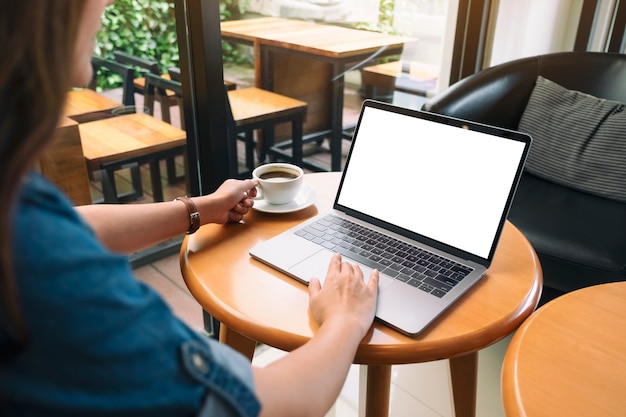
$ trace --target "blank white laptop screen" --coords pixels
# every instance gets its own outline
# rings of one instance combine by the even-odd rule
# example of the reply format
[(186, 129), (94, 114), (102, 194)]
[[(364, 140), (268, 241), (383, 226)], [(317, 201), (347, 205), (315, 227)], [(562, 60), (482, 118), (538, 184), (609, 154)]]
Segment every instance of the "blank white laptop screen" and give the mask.
[(480, 132), (447, 125), (374, 108), (366, 107), (364, 112), (337, 201), (340, 205), (484, 258), (488, 256), (525, 147), (524, 142), (509, 140)]

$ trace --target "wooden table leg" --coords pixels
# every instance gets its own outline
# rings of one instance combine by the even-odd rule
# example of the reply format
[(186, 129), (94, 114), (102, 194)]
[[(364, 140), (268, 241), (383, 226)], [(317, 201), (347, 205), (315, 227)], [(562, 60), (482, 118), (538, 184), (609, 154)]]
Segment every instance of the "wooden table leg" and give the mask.
[(221, 322), (220, 327), (219, 341), (231, 347), (241, 353), (252, 361), (256, 346), (256, 342), (253, 340), (236, 332), (225, 325)]
[(369, 365), (367, 368), (367, 384), (365, 404), (365, 417), (387, 417), (389, 413), (390, 385), (391, 381), (391, 365)]
[(476, 413), (477, 377), (478, 357), (478, 351), (470, 354), (449, 359), (452, 388), (452, 392), (456, 417), (475, 417)]

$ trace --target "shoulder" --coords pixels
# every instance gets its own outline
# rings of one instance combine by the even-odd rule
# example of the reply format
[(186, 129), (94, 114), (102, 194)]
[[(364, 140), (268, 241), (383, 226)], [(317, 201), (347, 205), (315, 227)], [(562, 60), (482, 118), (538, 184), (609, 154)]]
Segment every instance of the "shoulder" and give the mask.
[[(40, 174), (31, 171), (24, 179), (19, 191), (14, 213), (14, 234), (15, 238), (25, 237), (32, 240), (35, 236), (49, 239), (61, 231), (75, 232), (79, 229), (83, 232), (89, 233), (90, 229), (73, 208), (71, 203), (61, 191)], [(76, 228), (68, 228), (69, 224)]]

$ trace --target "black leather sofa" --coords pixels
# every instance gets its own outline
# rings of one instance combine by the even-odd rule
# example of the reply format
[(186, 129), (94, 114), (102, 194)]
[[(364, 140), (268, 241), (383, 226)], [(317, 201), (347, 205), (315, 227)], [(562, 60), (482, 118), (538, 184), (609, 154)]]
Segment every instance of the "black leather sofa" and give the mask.
[[(555, 183), (525, 171), (520, 184), (508, 219), (526, 235), (540, 258), (544, 275), (544, 302), (560, 294), (590, 285), (626, 280), (626, 203), (605, 198)], [(481, 71), (458, 82), (426, 103), (423, 110), (517, 130), (538, 76), (542, 76), (568, 89), (580, 91), (597, 97), (626, 103), (626, 54), (579, 52), (565, 52), (520, 59), (495, 66)], [(616, 143), (626, 141), (626, 125), (615, 138)]]

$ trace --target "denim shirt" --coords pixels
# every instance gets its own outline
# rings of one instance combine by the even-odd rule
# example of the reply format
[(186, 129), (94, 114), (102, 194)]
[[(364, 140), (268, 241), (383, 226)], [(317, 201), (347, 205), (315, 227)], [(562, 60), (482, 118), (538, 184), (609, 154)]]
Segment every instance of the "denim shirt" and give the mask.
[(46, 415), (51, 416), (257, 416), (261, 408), (254, 392), (251, 365), (247, 359), (231, 349), (197, 333), (178, 320), (159, 296), (151, 288), (134, 279), (127, 257), (113, 253), (104, 248), (90, 228), (73, 209), (69, 201), (51, 184), (37, 173), (30, 173), (23, 184), (13, 223), (13, 263), (19, 296), (29, 335), (26, 349), (0, 366), (0, 416)]

